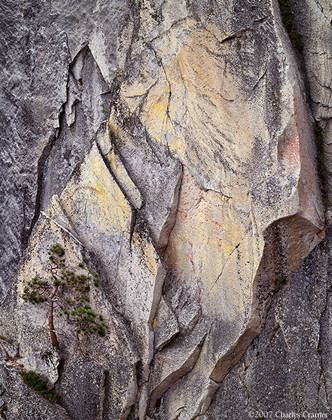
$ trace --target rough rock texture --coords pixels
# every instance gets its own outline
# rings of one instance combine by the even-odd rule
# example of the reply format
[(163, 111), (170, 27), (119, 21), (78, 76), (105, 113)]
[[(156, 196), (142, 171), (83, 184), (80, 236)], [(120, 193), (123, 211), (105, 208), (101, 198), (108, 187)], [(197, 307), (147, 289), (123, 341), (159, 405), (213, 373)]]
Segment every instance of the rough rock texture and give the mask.
[[(331, 201), (332, 173), (332, 142), (331, 119), (332, 93), (331, 89), (332, 61), (331, 51), (332, 29), (332, 11), (331, 6), (327, 0), (306, 0), (300, 5), (295, 1), (291, 2), (296, 20), (299, 33), (300, 33), (304, 42), (303, 58), (305, 65), (306, 73), (309, 83), (311, 106), (316, 123), (322, 132), (322, 139), (318, 139), (318, 147), (324, 169), (322, 175), (324, 184), (326, 182), (326, 195), (330, 205)], [(328, 214), (329, 219), (332, 217)]]
[[(331, 232), (322, 242), (330, 217), (329, 202), (332, 191), (330, 104), (331, 79), (331, 6), (324, 0), (280, 1), (292, 8), (304, 45), (302, 55), (292, 47), (276, 0), (219, 0), (65, 1), (17, 2), (6, 0), (0, 5), (1, 49), (1, 148), (0, 349), (0, 414), (3, 418), (126, 419), (263, 418), (265, 411), (321, 412), (330, 415), (331, 372), (329, 263)], [(26, 283), (35, 275), (48, 276), (48, 247), (57, 242), (63, 245), (72, 268), (88, 257), (101, 279), (100, 289), (90, 289), (88, 299), (109, 325), (105, 338), (75, 334), (62, 317), (54, 320), (61, 347), (52, 349), (47, 326), (47, 304), (32, 305), (21, 300)], [(22, 367), (42, 373), (61, 396), (52, 406), (25, 385), (19, 373)]]
[[(133, 26), (130, 20), (130, 12), (124, 1), (106, 2), (102, 5), (96, 2), (76, 3), (58, 1), (54, 2), (28, 0), (20, 3), (5, 0), (0, 7), (1, 31), (1, 176), (2, 181), (1, 188), (1, 224), (4, 233), (1, 237), (1, 286), (3, 296), (15, 278), (22, 253), (42, 207), (41, 196), (50, 194), (60, 188), (83, 157), (89, 146), (89, 141), (104, 114), (100, 105), (108, 102), (101, 93), (109, 92), (111, 83), (118, 69), (123, 68)], [(46, 191), (55, 171), (58, 179), (64, 171), (64, 179), (59, 186), (54, 185), (51, 192)], [(50, 179), (44, 179), (46, 160), (54, 160), (49, 169)], [(55, 141), (68, 130), (64, 144)], [(66, 122), (62, 119), (66, 107)], [(77, 113), (77, 123), (73, 122)], [(58, 146), (51, 152), (56, 142)], [(98, 63), (92, 61), (98, 57)], [(75, 142), (73, 151), (71, 145)]]
[(255, 339), (238, 365), (223, 382), (211, 406), (202, 419), (235, 418), (257, 418), (261, 413), (272, 411), (274, 416), (277, 412), (290, 413), (323, 413), (326, 419), (331, 417), (331, 359), (330, 355), (331, 319), (331, 232), (329, 228), (327, 237), (295, 272), (288, 277), (287, 282), (277, 294), (269, 311), (264, 329), (259, 338)]

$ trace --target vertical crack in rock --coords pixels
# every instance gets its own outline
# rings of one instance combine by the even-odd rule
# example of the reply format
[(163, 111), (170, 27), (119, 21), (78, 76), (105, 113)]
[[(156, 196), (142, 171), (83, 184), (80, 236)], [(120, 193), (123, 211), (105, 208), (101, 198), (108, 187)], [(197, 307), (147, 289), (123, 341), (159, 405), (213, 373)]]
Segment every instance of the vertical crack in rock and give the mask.
[(137, 40), (139, 36), (138, 36), (140, 28), (141, 22), (141, 17), (140, 15), (142, 4), (141, 0), (137, 2), (131, 1), (130, 7), (131, 13), (131, 17), (133, 21), (133, 28), (130, 41), (128, 48), (126, 52), (125, 63), (125, 69), (126, 71), (130, 71), (131, 58), (135, 41)]
[(183, 167), (178, 178), (177, 184), (175, 186), (174, 192), (173, 199), (170, 205), (169, 213), (165, 222), (163, 226), (160, 231), (158, 242), (158, 248), (162, 256), (166, 251), (171, 233), (175, 225), (177, 214), (181, 188), (183, 176)]
[[(52, 154), (52, 150), (57, 140), (61, 140), (62, 134), (65, 130), (65, 118), (67, 121), (67, 125), (73, 125), (76, 119), (70, 120), (69, 112), (73, 113), (73, 107), (80, 101), (74, 99), (73, 103), (69, 104), (72, 93), (70, 85), (71, 78), (73, 77), (73, 69), (81, 57), (87, 53), (89, 47), (84, 47), (76, 56), (68, 66), (67, 69), (66, 98), (65, 102), (61, 106), (58, 116), (59, 126), (55, 129), (55, 133), (50, 137), (48, 142), (44, 148), (38, 161), (37, 170), (37, 188), (34, 215), (29, 229), (23, 238), (22, 243), (24, 249), (25, 249), (34, 226), (39, 216), (41, 209), (46, 207), (43, 204), (44, 185), (47, 180), (47, 175), (44, 173), (47, 171), (48, 161)], [(71, 124), (68, 124), (69, 120)], [(67, 106), (69, 105), (71, 109)]]
[[(71, 63), (69, 69), (67, 87), (67, 101), (63, 108), (64, 117), (60, 120), (60, 128), (57, 134), (57, 141), (49, 155), (44, 169), (43, 180), (42, 209), (45, 210), (48, 208), (51, 198), (55, 194), (60, 195), (75, 170), (82, 162), (96, 136), (98, 137), (98, 133), (105, 131), (105, 117), (110, 99), (110, 94), (101, 96), (108, 86), (103, 77), (98, 64), (94, 58), (88, 46), (86, 46), (79, 51)], [(60, 168), (58, 162), (62, 162)]]
[[(1, 101), (2, 105), (1, 116), (1, 166), (3, 170), (0, 192), (2, 205), (1, 220), (3, 230), (1, 244), (1, 299), (8, 292), (17, 273), (19, 263), (27, 243), (36, 214), (35, 211), (38, 177), (43, 165), (42, 150), (48, 147), (53, 138), (60, 107), (65, 100), (65, 89), (69, 56), (66, 34), (50, 24), (47, 31), (38, 31), (41, 26), (38, 13), (39, 5), (35, 4), (15, 6), (10, 0), (4, 3), (0, 13), (1, 25)], [(50, 91), (50, 95), (44, 96), (46, 91)]]
[(29, 229), (25, 233), (22, 239), (22, 245), (24, 250), (26, 248), (33, 229), (39, 217), (42, 206), (42, 197), (44, 185), (45, 170), (47, 166), (47, 162), (52, 152), (52, 149), (55, 143), (61, 134), (64, 127), (65, 119), (65, 108), (68, 101), (69, 89), (70, 65), (68, 65), (67, 70), (66, 96), (66, 100), (61, 106), (58, 116), (58, 122), (59, 120), (58, 128), (54, 129), (54, 134), (51, 135), (47, 143), (43, 149), (41, 154), (38, 160), (37, 169), (37, 188), (34, 209), (34, 213)]
[[(57, 137), (54, 135), (49, 141), (44, 148), (42, 153), (38, 161), (37, 170), (37, 189), (34, 209), (34, 213), (29, 229), (25, 233), (22, 239), (22, 245), (23, 249), (26, 249), (27, 245), (33, 229), (39, 217), (41, 208), (42, 208), (41, 201), (43, 186), (43, 181), (45, 165), (48, 158), (50, 154), (55, 141)], [(59, 115), (59, 119), (62, 119), (63, 111), (61, 111)], [(60, 124), (61, 127), (61, 121)]]
[[(50, 135), (49, 139), (47, 143), (43, 149), (41, 154), (38, 160), (37, 169), (37, 188), (34, 209), (34, 213), (29, 229), (25, 233), (22, 239), (22, 244), (24, 250), (27, 247), (28, 241), (34, 227), (38, 219), (40, 212), (42, 208), (42, 197), (44, 185), (44, 181), (45, 171), (47, 166), (47, 162), (52, 152), (55, 143), (61, 134), (64, 127), (65, 112), (65, 108), (67, 104), (69, 96), (69, 86), (70, 70), (71, 66), (68, 62), (66, 69), (67, 76), (66, 87), (66, 98), (61, 106), (57, 117), (58, 121), (58, 127), (54, 129), (54, 134)], [(66, 46), (68, 49), (68, 40), (66, 36)]]
[(105, 390), (108, 377), (108, 373), (109, 374), (106, 370), (104, 370), (102, 376), (101, 374), (99, 389), (100, 387), (99, 406), (98, 412), (97, 417), (97, 419), (95, 420), (104, 420), (105, 408), (105, 396), (106, 390)]

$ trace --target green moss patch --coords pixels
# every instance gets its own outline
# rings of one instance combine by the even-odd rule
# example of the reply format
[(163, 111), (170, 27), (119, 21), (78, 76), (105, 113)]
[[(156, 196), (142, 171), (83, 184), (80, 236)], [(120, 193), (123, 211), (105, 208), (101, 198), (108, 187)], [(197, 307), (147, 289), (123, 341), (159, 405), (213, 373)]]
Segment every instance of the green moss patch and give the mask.
[(47, 383), (47, 379), (40, 374), (34, 371), (30, 370), (23, 370), (20, 372), (24, 381), (29, 387), (37, 392), (37, 393), (50, 402), (55, 402), (59, 399), (59, 395), (54, 389), (49, 389)]

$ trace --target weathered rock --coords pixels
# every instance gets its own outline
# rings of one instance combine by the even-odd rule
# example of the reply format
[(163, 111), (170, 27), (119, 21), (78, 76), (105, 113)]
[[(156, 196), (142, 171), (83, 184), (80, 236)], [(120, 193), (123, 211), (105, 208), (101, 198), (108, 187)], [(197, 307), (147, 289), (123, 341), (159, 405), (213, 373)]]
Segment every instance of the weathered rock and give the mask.
[(72, 418), (67, 414), (66, 410), (57, 404), (52, 404), (48, 402), (34, 391), (24, 384), (22, 378), (16, 369), (7, 368), (5, 364), (1, 362), (0, 367), (0, 417), (10, 420), (23, 419), (50, 420), (61, 419), (66, 420)]
[(40, 353), (29, 353), (24, 357), (20, 359), (20, 364), (24, 366), (27, 371), (34, 371), (40, 373), (43, 377), (47, 378), (49, 383), (52, 385), (57, 381), (59, 377), (58, 372), (58, 368), (61, 361), (61, 357), (59, 353), (56, 349), (52, 349), (52, 351), (48, 351)]
[[(112, 80), (121, 78), (134, 27), (132, 12), (123, 0), (116, 1), (75, 3), (59, 1), (40, 4), (30, 0), (19, 4), (11, 0), (5, 0), (0, 10), (1, 30), (1, 46), (0, 50), (1, 70), (1, 165), (1, 225), (4, 232), (1, 236), (0, 297), (4, 297), (15, 278), (20, 260), (33, 226), (38, 218), (42, 196), (50, 198), (48, 190), (54, 176), (58, 183), (51, 188), (63, 187), (61, 173), (67, 180), (76, 164), (81, 161), (88, 148), (97, 121), (107, 116), (101, 111), (108, 109), (109, 96), (103, 94), (110, 92)], [(82, 86), (82, 102), (76, 105), (77, 123), (68, 131), (66, 120), (70, 126), (73, 120), (75, 97)], [(50, 159), (52, 163), (47, 169), (52, 179), (45, 179), (44, 166), (54, 145), (57, 152)], [(69, 137), (62, 146), (63, 133), (69, 131)], [(106, 89), (100, 93), (99, 87)]]
[(327, 238), (287, 280), (287, 282), (278, 293), (269, 311), (266, 324), (260, 337), (253, 342), (238, 365), (223, 382), (209, 410), (201, 419), (230, 418), (256, 418), (264, 412), (272, 412), (272, 418), (282, 415), (277, 413), (294, 413), (302, 416), (304, 412), (311, 413), (321, 413), (321, 418), (331, 418), (330, 356), (330, 346), (328, 342), (331, 332), (331, 324), (329, 319), (331, 308), (330, 283), (331, 233), (329, 229)]
[[(3, 378), (10, 376), (8, 390), (1, 395), (1, 406), (14, 419), (24, 398), (31, 399), (18, 375), (20, 364), (44, 374), (62, 395), (59, 401), (66, 413), (56, 404), (48, 411), (59, 418), (170, 419), (216, 418), (221, 414), (242, 418), (252, 408), (261, 408), (282, 398), (285, 410), (292, 409), (296, 401), (301, 409), (327, 409), (330, 389), (329, 302), (322, 284), (308, 285), (306, 264), (322, 262), (318, 249), (279, 293), (286, 279), (324, 237), (324, 215), (317, 166), (312, 114), (306, 96), (302, 67), (283, 27), (276, 0), (111, 1), (35, 3), (31, 0), (21, 5), (5, 0), (0, 12), (3, 25), (0, 83), (3, 107), (0, 116), (3, 137), (1, 141), (2, 207), (0, 294), (0, 320), (1, 356), (5, 361)], [(47, 275), (48, 247), (57, 242), (62, 243), (73, 269), (87, 255), (101, 278), (100, 290), (91, 290), (88, 298), (110, 327), (105, 338), (76, 337), (63, 317), (56, 320), (62, 363), (53, 355), (47, 327), (47, 304), (30, 306), (21, 299), (25, 284), (34, 274)], [(331, 195), (329, 178), (331, 126), (329, 113), (331, 9), (326, 0), (305, 0), (302, 4), (291, 0), (304, 42), (304, 63), (309, 80), (313, 113), (323, 128), (324, 156), (327, 169), (325, 192)], [(296, 306), (303, 326), (308, 325), (314, 332), (304, 331), (305, 343), (299, 342), (299, 333), (293, 326)], [(22, 411), (22, 420), (35, 417), (40, 403)], [(299, 350), (308, 354), (305, 366), (299, 366)], [(262, 331), (271, 301), (272, 305), (262, 337), (249, 344)], [(280, 354), (266, 344), (276, 341), (284, 352)], [(325, 265), (330, 244), (320, 247)], [(305, 293), (317, 290), (316, 304)], [(314, 370), (306, 386), (301, 386), (310, 369)], [(15, 389), (20, 396), (16, 403), (11, 399)], [(276, 369), (265, 368), (271, 358)], [(260, 377), (269, 378), (269, 389)], [(307, 315), (305, 302), (314, 313)], [(285, 362), (292, 372), (282, 370)], [(257, 345), (262, 356), (255, 356)], [(220, 385), (215, 402), (209, 407)]]
[(177, 380), (186, 375), (193, 369), (201, 352), (204, 341), (206, 337), (206, 327), (203, 322), (202, 324), (197, 326), (192, 336), (183, 338), (181, 337), (173, 342), (171, 346), (164, 349), (157, 353), (154, 358), (154, 362), (150, 382), (151, 404), (151, 409), (162, 396)]
[[(208, 348), (201, 356), (201, 361), (186, 378), (168, 400), (167, 418), (173, 418), (179, 407), (183, 407), (179, 418), (191, 418), (203, 413), (206, 405), (205, 398), (212, 398), (210, 380), (220, 381), (227, 372), (224, 367), (236, 361), (254, 336), (258, 334), (264, 318), (264, 306), (267, 302), (256, 295), (255, 277), (263, 257), (264, 243), (263, 232), (275, 221), (283, 219), (281, 233), (283, 242), (298, 249), (286, 263), (286, 274), (294, 270), (301, 260), (321, 239), (315, 235), (323, 228), (319, 188), (311, 181), (315, 176), (313, 140), (307, 116), (309, 112), (298, 81), (298, 71), (274, 8), (257, 4), (256, 16), (250, 20), (234, 8), (234, 25), (231, 17), (225, 26), (211, 15), (203, 24), (190, 16), (171, 23), (169, 27), (155, 34), (152, 29), (153, 21), (143, 21), (140, 31), (144, 31), (144, 24), (149, 25), (147, 45), (138, 40), (133, 53), (133, 65), (135, 77), (128, 77), (121, 86), (119, 100), (129, 109), (117, 107), (111, 115), (111, 124), (119, 125), (121, 114), (139, 116), (149, 134), (154, 149), (168, 147), (170, 154), (180, 160), (185, 169), (180, 194), (176, 221), (168, 242), (165, 259), (173, 271), (177, 284), (170, 287), (167, 297), (170, 302), (180, 283), (183, 290), (183, 301), (196, 299), (204, 307), (203, 316), (210, 320), (211, 329), (205, 344)], [(262, 41), (263, 37), (278, 46), (283, 56), (274, 55)], [(275, 100), (278, 91), (278, 107), (271, 110), (268, 105)], [(299, 214), (290, 223), (284, 218)], [(315, 205), (307, 199), (314, 196)], [(173, 308), (179, 319), (181, 313)], [(289, 255), (285, 247), (282, 254)], [(181, 389), (187, 389), (184, 397)], [(247, 66), (243, 67), (244, 56)]]
[(179, 327), (178, 322), (176, 317), (168, 305), (163, 298), (161, 298), (155, 318), (153, 322), (154, 331), (155, 335), (155, 341), (154, 346), (156, 351), (159, 351), (163, 347), (171, 340), (176, 336), (179, 331)]
[(1, 236), (1, 299), (5, 295), (15, 278), (22, 253), (30, 233), (32, 225), (38, 216), (38, 177), (40, 178), (45, 158), (51, 146), (58, 124), (58, 116), (62, 105), (66, 100), (67, 75), (70, 58), (65, 32), (53, 25), (35, 21), (39, 6), (30, 2), (18, 5), (11, 1), (5, 1), (2, 5), (0, 13), (1, 25), (1, 103), (3, 104), (1, 112), (1, 180), (1, 224), (3, 232)]
[(131, 115), (125, 106), (116, 105), (111, 112), (110, 127), (110, 139), (129, 175), (140, 191), (143, 199), (143, 204), (141, 214), (149, 228), (153, 239), (160, 253), (164, 252), (167, 245), (169, 235), (174, 225), (182, 177), (182, 166), (177, 160), (173, 160), (170, 156), (167, 147), (162, 145), (155, 145), (145, 127), (135, 115)]
[(124, 357), (114, 354), (105, 366), (99, 365), (92, 358), (86, 357), (74, 357), (64, 362), (61, 375), (61, 380), (57, 388), (61, 396), (61, 403), (72, 419), (113, 418), (126, 419), (129, 413), (131, 408), (135, 403), (137, 388), (135, 369), (128, 369), (128, 362)]
[[(58, 136), (46, 161), (43, 172), (43, 184), (41, 199), (41, 204), (42, 210), (46, 210), (49, 206), (51, 198), (54, 194), (60, 195), (70, 178), (75, 168), (82, 162), (94, 139), (99, 129), (105, 130), (106, 114), (109, 107), (109, 94), (105, 94), (109, 89), (101, 74), (100, 70), (97, 63), (91, 53), (90, 49), (86, 47), (78, 53), (70, 67), (68, 78), (68, 82), (67, 93), (68, 97), (63, 114), (60, 119), (60, 127)], [(57, 162), (62, 162), (60, 168)]]
[(58, 388), (61, 395), (61, 401), (63, 406), (69, 414), (72, 419), (88, 419), (92, 417), (98, 418), (102, 418), (103, 412), (103, 396), (105, 384), (105, 378), (104, 369), (90, 359), (81, 357), (83, 358), (73, 358), (65, 362), (62, 370), (61, 381)]
[[(29, 243), (29, 255), (21, 269), (16, 315), (20, 318), (19, 334), (20, 352), (17, 361), (27, 369), (32, 369), (47, 376), (60, 392), (61, 398), (60, 402), (70, 414), (71, 418), (90, 418), (103, 412), (105, 403), (112, 407), (113, 418), (120, 418), (122, 413), (126, 413), (135, 402), (136, 376), (136, 365), (139, 359), (132, 341), (132, 333), (121, 316), (110, 304), (105, 293), (96, 289), (90, 293), (91, 304), (104, 318), (109, 327), (109, 332), (104, 340), (100, 338), (78, 340), (65, 320), (61, 318), (56, 318), (55, 326), (60, 344), (60, 351), (66, 355), (66, 360), (61, 368), (60, 384), (57, 386), (58, 373), (57, 364), (53, 363), (53, 373), (49, 371), (51, 364), (43, 357), (44, 353), (50, 352), (51, 344), (45, 319), (47, 314), (45, 304), (35, 306), (34, 311), (27, 311), (27, 303), (23, 303), (21, 295), (26, 279), (30, 278), (37, 273), (41, 278), (47, 276), (47, 250), (50, 245), (57, 242), (64, 244), (67, 257), (73, 267), (77, 267), (82, 258), (83, 247), (69, 230), (71, 226), (68, 220), (62, 212), (59, 204), (55, 202), (49, 215), (45, 214), (38, 222)], [(113, 382), (107, 380), (107, 376), (110, 372), (114, 372), (119, 366), (123, 367), (119, 370), (124, 373), (117, 377), (113, 376)], [(75, 377), (75, 387), (70, 383)], [(77, 358), (77, 354), (82, 354), (81, 358)], [(34, 341), (38, 334), (38, 342)], [(91, 374), (87, 370), (90, 365)], [(90, 361), (83, 364), (82, 360)], [(94, 380), (90, 382), (93, 375)]]
[(149, 365), (152, 356), (153, 336), (152, 323), (160, 298), (162, 285), (165, 275), (165, 270), (148, 235), (140, 225), (132, 220), (133, 216), (130, 204), (105, 164), (95, 143), (82, 165), (66, 187), (59, 199), (64, 211), (70, 217), (71, 223), (81, 242), (93, 253), (98, 257), (99, 265), (107, 277), (107, 282), (104, 287), (115, 300), (117, 307), (131, 324), (145, 367)]
[(321, 170), (322, 182), (326, 184), (325, 190), (330, 206), (332, 201), (331, 191), (332, 181), (332, 163), (331, 159), (332, 153), (331, 146), (332, 142), (331, 121), (332, 113), (331, 109), (332, 105), (332, 87), (331, 83), (332, 75), (332, 58), (331, 51), (332, 29), (331, 23), (332, 17), (331, 7), (328, 1), (324, 0), (306, 0), (300, 4), (291, 0), (290, 3), (292, 7), (296, 21), (296, 26), (303, 40), (303, 58), (309, 83), (311, 107), (313, 111), (314, 117), (317, 122), (316, 130), (318, 153), (321, 165)]
[(6, 360), (15, 359), (16, 356), (18, 356), (18, 346), (14, 344), (12, 340), (8, 339), (7, 340), (4, 336), (0, 336), (0, 344), (1, 358)]

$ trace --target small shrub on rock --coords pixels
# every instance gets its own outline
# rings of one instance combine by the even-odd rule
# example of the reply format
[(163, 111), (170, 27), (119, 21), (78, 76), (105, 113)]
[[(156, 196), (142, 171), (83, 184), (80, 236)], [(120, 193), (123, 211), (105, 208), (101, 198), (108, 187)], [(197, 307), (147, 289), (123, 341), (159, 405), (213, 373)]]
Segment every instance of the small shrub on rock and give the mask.
[(59, 347), (59, 345), (54, 325), (54, 313), (59, 317), (64, 317), (69, 325), (72, 327), (72, 331), (79, 335), (97, 334), (104, 337), (108, 328), (101, 314), (97, 313), (90, 304), (90, 300), (89, 293), (92, 287), (100, 287), (100, 281), (97, 273), (92, 270), (87, 264), (88, 260), (85, 258), (79, 263), (77, 268), (73, 270), (70, 268), (66, 260), (65, 250), (60, 243), (56, 243), (51, 246), (48, 251), (49, 259), (49, 264), (47, 268), (48, 275), (41, 279), (37, 273), (26, 285), (21, 296), (24, 301), (34, 304), (48, 304), (48, 312), (49, 330), (53, 347)]

